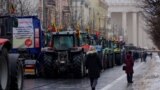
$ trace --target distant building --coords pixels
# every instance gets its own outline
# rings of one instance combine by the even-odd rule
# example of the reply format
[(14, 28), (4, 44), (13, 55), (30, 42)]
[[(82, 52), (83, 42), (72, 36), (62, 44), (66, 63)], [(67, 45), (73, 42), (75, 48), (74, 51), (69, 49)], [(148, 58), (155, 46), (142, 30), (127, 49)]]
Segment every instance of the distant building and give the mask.
[(41, 20), (43, 23), (44, 28), (48, 29), (47, 28), (47, 27), (55, 23), (57, 27), (59, 27), (63, 26), (67, 23), (69, 22), (69, 15), (70, 17), (69, 12), (70, 14), (69, 9), (69, 0), (39, 0), (39, 13), (38, 15)]
[(143, 17), (143, 11), (139, 6), (140, 4), (141, 6), (141, 4), (140, 0), (106, 0), (108, 4), (109, 7), (108, 12), (109, 12), (108, 15), (111, 19), (111, 23), (112, 27), (116, 28), (123, 29), (123, 33), (125, 41), (127, 41), (127, 43), (131, 43), (135, 45), (135, 46), (146, 47), (152, 47), (152, 43), (149, 38), (149, 37), (145, 31), (146, 27), (146, 25), (145, 21)]
[(7, 5), (7, 1), (9, 0), (0, 0), (0, 16), (3, 15), (7, 14), (7, 8), (8, 10)]
[(90, 29), (89, 30), (90, 33), (94, 33), (94, 35), (97, 31), (98, 32), (102, 35), (105, 35), (106, 31), (107, 17), (108, 8), (106, 2), (103, 0), (71, 0), (72, 2), (72, 6), (73, 22), (79, 24), (81, 26), (82, 30)]

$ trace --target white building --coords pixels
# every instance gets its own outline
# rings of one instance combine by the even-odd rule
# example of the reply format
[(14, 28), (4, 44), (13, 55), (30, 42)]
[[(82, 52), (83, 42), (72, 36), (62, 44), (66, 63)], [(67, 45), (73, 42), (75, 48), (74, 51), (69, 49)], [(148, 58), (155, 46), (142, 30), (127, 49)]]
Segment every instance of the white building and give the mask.
[(124, 33), (125, 39), (127, 43), (131, 43), (135, 45), (135, 46), (146, 47), (152, 47), (152, 43), (145, 31), (146, 27), (145, 21), (143, 17), (143, 12), (142, 14), (143, 10), (140, 7), (141, 3), (140, 0), (106, 0), (108, 4), (109, 8), (108, 13), (109, 13), (108, 15), (111, 19), (111, 24), (112, 26), (115, 25), (122, 28)]

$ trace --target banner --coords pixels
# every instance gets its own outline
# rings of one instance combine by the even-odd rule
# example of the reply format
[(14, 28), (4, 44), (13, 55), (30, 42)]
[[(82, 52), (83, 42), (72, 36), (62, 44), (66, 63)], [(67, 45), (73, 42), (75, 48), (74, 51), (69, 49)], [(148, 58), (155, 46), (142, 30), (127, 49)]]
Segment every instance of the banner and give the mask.
[(34, 48), (34, 33), (33, 22), (31, 18), (21, 18), (23, 19), (18, 19), (18, 28), (13, 28), (13, 48)]

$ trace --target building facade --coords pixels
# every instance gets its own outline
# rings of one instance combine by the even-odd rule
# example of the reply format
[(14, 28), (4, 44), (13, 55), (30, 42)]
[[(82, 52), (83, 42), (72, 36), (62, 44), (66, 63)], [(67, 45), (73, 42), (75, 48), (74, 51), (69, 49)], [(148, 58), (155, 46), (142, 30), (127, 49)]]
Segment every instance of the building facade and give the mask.
[(129, 44), (134, 44), (135, 46), (144, 47), (151, 47), (152, 45), (152, 44), (145, 30), (146, 29), (146, 25), (145, 21), (143, 17), (143, 11), (140, 7), (141, 3), (139, 0), (106, 0), (108, 4), (109, 7), (108, 12), (109, 12), (108, 15), (111, 19), (111, 26), (115, 28), (119, 28), (123, 30), (123, 39)]
[(92, 23), (92, 27), (93, 31), (94, 32), (98, 31), (102, 33), (104, 30), (104, 26), (107, 26), (105, 25), (107, 20), (107, 16), (108, 8), (105, 1), (103, 0), (90, 0), (90, 19)]
[(38, 15), (41, 20), (43, 23), (44, 28), (46, 29), (53, 24), (56, 24), (57, 28), (64, 26), (69, 23), (65, 23), (67, 22), (70, 22), (69, 17), (70, 19), (69, 4), (69, 0), (39, 0), (39, 13)]
[(2, 15), (6, 15), (8, 12), (8, 3), (7, 5), (8, 1), (9, 0), (0, 0), (0, 17)]
[(107, 20), (107, 16), (108, 8), (106, 2), (103, 0), (47, 0), (47, 2), (55, 1), (54, 2), (54, 4), (50, 5), (47, 4), (45, 0), (39, 0), (39, 16), (43, 22), (44, 25), (47, 26), (52, 23), (56, 23), (56, 26), (59, 27), (63, 26), (64, 27), (80, 25), (81, 29), (81, 30), (85, 30), (88, 28), (89, 28), (91, 33), (95, 33), (97, 31), (103, 33), (106, 29)]

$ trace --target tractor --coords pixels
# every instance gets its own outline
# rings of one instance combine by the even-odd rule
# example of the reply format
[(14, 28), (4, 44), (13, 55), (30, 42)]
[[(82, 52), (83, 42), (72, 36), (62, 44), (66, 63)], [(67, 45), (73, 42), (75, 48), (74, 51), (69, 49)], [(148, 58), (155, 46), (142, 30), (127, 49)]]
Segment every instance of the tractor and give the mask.
[(107, 67), (107, 59), (104, 59), (103, 54), (103, 50), (107, 47), (106, 44), (107, 44), (105, 39), (102, 37), (100, 37), (94, 34), (90, 35), (90, 45), (94, 46), (95, 47), (98, 54), (100, 58), (103, 68), (104, 69), (108, 68)]
[(118, 65), (122, 65), (124, 61), (124, 55), (125, 57), (124, 52), (123, 48), (124, 44), (125, 43), (118, 41), (114, 41), (113, 44), (114, 42), (114, 46), (115, 60), (115, 64)]
[(114, 66), (115, 62), (115, 56), (113, 46), (113, 41), (109, 40), (105, 40), (104, 42), (105, 42), (103, 45), (104, 49), (103, 50), (103, 57), (104, 61), (103, 59), (104, 63), (104, 68), (107, 69), (105, 68), (110, 68)]
[(51, 38), (52, 36), (52, 47), (46, 47), (42, 49), (42, 53), (43, 53), (40, 57), (40, 59), (38, 60), (41, 64), (40, 65), (41, 67), (39, 72), (45, 77), (56, 77), (59, 75), (63, 75), (72, 74), (74, 77), (81, 78), (86, 75), (85, 62), (85, 57), (86, 53), (89, 49), (90, 45), (88, 45), (89, 39), (87, 39), (87, 33), (80, 32), (74, 31), (69, 31), (65, 30), (67, 31), (55, 32), (53, 32)]
[(19, 58), (19, 54), (15, 53), (11, 53), (12, 45), (11, 41), (9, 41), (11, 38), (12, 37), (11, 32), (12, 32), (11, 28), (16, 27), (17, 27), (17, 21), (15, 17), (12, 17), (8, 18), (9, 16), (5, 17), (7, 16), (4, 16), (0, 17), (0, 90), (22, 90), (23, 86), (23, 73), (22, 58)]

